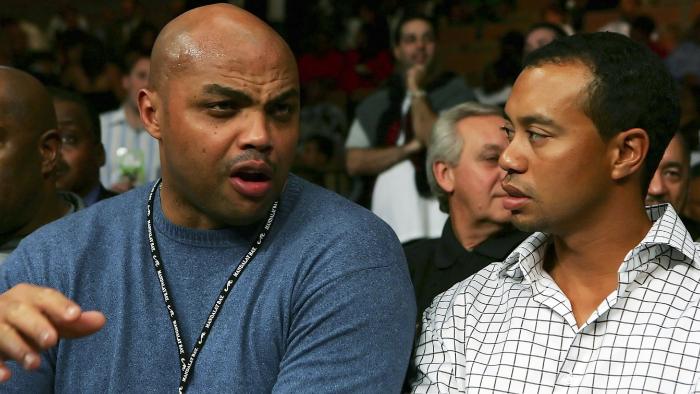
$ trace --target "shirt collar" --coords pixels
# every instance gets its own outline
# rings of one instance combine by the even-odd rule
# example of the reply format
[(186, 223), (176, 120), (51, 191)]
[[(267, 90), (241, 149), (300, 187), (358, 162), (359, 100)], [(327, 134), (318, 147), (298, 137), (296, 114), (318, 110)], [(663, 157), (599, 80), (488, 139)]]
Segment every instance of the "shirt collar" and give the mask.
[(447, 268), (462, 260), (467, 258), (469, 253), (475, 253), (486, 257), (494, 261), (500, 261), (504, 259), (513, 248), (525, 238), (527, 234), (513, 229), (509, 228), (488, 238), (483, 242), (476, 246), (471, 252), (465, 249), (457, 239), (452, 226), (450, 218), (449, 217), (443, 228), (442, 236), (439, 241), (439, 246), (436, 251), (435, 266), (442, 269)]
[(88, 207), (97, 202), (101, 191), (101, 184), (98, 183), (95, 187), (86, 194), (82, 199), (83, 202), (85, 207)]
[(71, 207), (70, 210), (66, 214), (70, 214), (85, 208), (83, 201), (77, 194), (67, 191), (60, 190), (62, 191), (58, 191), (59, 196), (69, 203)]
[(633, 270), (654, 256), (643, 259), (636, 259), (635, 257), (643, 253), (649, 253), (650, 248), (657, 245), (661, 246), (668, 245), (674, 250), (681, 253), (686, 257), (685, 261), (696, 267), (700, 268), (700, 265), (696, 259), (699, 258), (698, 251), (690, 233), (687, 230), (681, 219), (670, 204), (662, 204), (646, 207), (647, 214), (653, 222), (652, 227), (640, 244), (631, 250), (625, 258), (625, 262), (620, 270), (621, 272)]
[[(653, 221), (653, 225), (643, 240), (628, 253), (620, 267), (620, 271), (629, 271), (638, 268), (641, 264), (651, 261), (654, 257), (649, 254), (650, 246), (668, 246), (681, 253), (686, 257), (685, 261), (700, 269), (700, 265), (697, 260), (698, 252), (692, 238), (673, 208), (668, 203), (654, 206), (646, 207), (646, 212), (649, 218)], [(525, 277), (531, 280), (543, 276), (543, 262), (546, 250), (550, 240), (550, 235), (541, 232), (532, 234), (514, 250), (508, 256), (501, 264), (498, 276), (517, 277)], [(637, 258), (642, 253), (646, 254), (644, 259)], [(657, 254), (661, 251), (665, 248), (657, 248)]]

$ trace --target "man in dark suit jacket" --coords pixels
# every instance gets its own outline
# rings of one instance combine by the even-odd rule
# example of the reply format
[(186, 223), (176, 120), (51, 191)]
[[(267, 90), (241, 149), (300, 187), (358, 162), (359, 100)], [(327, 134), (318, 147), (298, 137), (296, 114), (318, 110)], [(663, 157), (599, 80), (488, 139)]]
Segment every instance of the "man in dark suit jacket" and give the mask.
[(96, 202), (118, 194), (104, 188), (99, 179), (99, 168), (105, 164), (105, 152), (101, 140), (101, 132), (99, 118), (86, 101), (77, 93), (51, 87), (50, 92), (53, 99), (57, 117), (59, 132), (62, 139), (61, 155), (63, 159), (60, 164), (56, 184), (59, 189), (74, 192), (82, 198), (86, 207)]
[(499, 155), (509, 143), (502, 129), (504, 122), (502, 108), (470, 102), (466, 102), (441, 113), (432, 132), (427, 157), (427, 171), (429, 184), (439, 200), (441, 209), (450, 215), (440, 238), (412, 241), (404, 245), (415, 290), (420, 321), (422, 312), (431, 302), (434, 297), (492, 262), (503, 260), (528, 234), (513, 229), (510, 225), (510, 211), (503, 208), (502, 199), (506, 194), (499, 183), (505, 174), (498, 164)]

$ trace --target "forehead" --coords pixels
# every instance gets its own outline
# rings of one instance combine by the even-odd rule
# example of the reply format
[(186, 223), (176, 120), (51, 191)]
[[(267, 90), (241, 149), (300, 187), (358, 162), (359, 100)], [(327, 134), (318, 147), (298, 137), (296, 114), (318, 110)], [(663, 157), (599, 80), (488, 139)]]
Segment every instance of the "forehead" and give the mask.
[(404, 23), (401, 28), (400, 32), (401, 36), (410, 35), (423, 35), (427, 33), (433, 33), (431, 25), (427, 21), (420, 19), (413, 19)]
[(89, 116), (85, 108), (76, 102), (65, 100), (54, 100), (54, 103), (59, 129), (69, 127), (72, 132), (77, 132), (80, 134), (92, 134), (91, 129)]
[(568, 63), (558, 64), (549, 63), (533, 67), (529, 67), (522, 71), (516, 80), (511, 94), (506, 104), (505, 111), (511, 121), (516, 122), (518, 118), (536, 115), (543, 115), (551, 119), (555, 119), (575, 114), (583, 114), (583, 105), (587, 96), (588, 87), (592, 78), (590, 70), (581, 62), (569, 62)]
[(87, 112), (83, 106), (75, 102), (67, 100), (54, 100), (53, 104), (56, 109), (56, 119), (58, 119), (58, 122), (79, 121), (87, 120), (88, 116)]
[(28, 122), (29, 114), (27, 109), (12, 102), (6, 97), (0, 97), (0, 126), (6, 131), (20, 131), (20, 129), (26, 128), (26, 123)]
[(58, 99), (54, 100), (54, 104), (57, 116), (60, 122), (63, 119), (73, 119), (79, 117), (87, 116), (87, 114), (83, 107), (77, 103), (72, 101)]
[(469, 146), (475, 149), (480, 149), (487, 145), (503, 145), (507, 144), (507, 138), (501, 128), (504, 124), (504, 118), (497, 115), (477, 115), (467, 117), (460, 120), (457, 124), (457, 129), (463, 139), (465, 146)]
[(689, 159), (684, 158), (684, 151), (680, 137), (677, 135), (675, 135), (670, 142), (668, 146), (663, 155), (662, 162), (671, 161), (684, 163), (688, 161)]
[(166, 83), (180, 88), (201, 90), (204, 85), (211, 84), (217, 84), (243, 90), (253, 95), (274, 94), (280, 94), (291, 88), (298, 89), (298, 78), (295, 60), (279, 43), (254, 41), (250, 42), (236, 40), (235, 45), (230, 44), (224, 45), (220, 39), (195, 39), (187, 37), (190, 42), (183, 46), (183, 52), (177, 56), (182, 62), (171, 65), (177, 73), (176, 78), (168, 78)]

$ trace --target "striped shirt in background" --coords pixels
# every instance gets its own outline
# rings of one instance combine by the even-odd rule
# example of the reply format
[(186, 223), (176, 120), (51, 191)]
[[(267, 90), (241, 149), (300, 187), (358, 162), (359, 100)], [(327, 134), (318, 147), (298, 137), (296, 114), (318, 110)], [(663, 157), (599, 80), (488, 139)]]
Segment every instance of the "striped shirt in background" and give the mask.
[(619, 286), (598, 307), (583, 326), (578, 328), (569, 301), (542, 266), (549, 239), (546, 234), (537, 233), (528, 238), (502, 262), (493, 263), (434, 299), (423, 317), (423, 330), (417, 344), (415, 360), (418, 371), (413, 393), (486, 392), (588, 393), (593, 392), (687, 392), (696, 389), (700, 376), (700, 245), (696, 245), (670, 205), (647, 207), (647, 212), (654, 224), (641, 243), (629, 252), (618, 270)]
[(141, 168), (136, 178), (136, 185), (153, 181), (160, 176), (159, 148), (158, 141), (151, 137), (145, 129), (135, 129), (128, 124), (124, 108), (120, 107), (116, 110), (103, 113), (100, 116), (102, 139), (106, 154), (106, 164), (100, 169), (100, 179), (103, 185), (109, 189), (113, 184), (120, 182), (120, 178), (123, 172), (123, 164), (129, 164), (119, 153), (127, 152), (141, 163), (131, 163)]

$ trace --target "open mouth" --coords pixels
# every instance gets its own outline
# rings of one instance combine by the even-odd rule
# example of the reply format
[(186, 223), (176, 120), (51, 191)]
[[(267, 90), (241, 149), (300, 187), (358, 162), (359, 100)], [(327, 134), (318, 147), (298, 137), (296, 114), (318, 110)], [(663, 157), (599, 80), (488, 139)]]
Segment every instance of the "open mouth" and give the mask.
[(254, 198), (264, 197), (272, 189), (272, 168), (264, 162), (247, 162), (237, 166), (233, 170), (230, 175), (230, 181), (234, 189), (239, 193), (247, 197)]
[(271, 179), (270, 175), (262, 172), (256, 171), (241, 171), (232, 173), (232, 177), (237, 177), (247, 182), (263, 182), (270, 181)]

